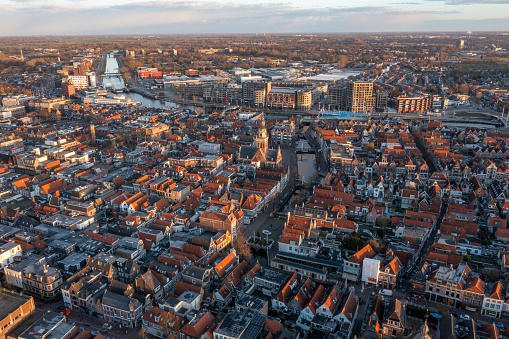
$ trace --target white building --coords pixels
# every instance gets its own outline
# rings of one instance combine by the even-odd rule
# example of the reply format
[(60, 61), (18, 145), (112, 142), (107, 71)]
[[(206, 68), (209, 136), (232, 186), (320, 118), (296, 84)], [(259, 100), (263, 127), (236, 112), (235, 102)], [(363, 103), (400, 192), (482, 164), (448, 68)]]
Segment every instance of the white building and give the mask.
[(481, 312), (482, 315), (486, 315), (498, 318), (500, 318), (505, 298), (505, 292), (503, 287), (501, 283), (497, 282), (493, 287), (491, 291), (486, 294), (483, 301)]
[(362, 279), (361, 281), (367, 284), (376, 285), (378, 284), (378, 279), (380, 271), (381, 263), (382, 262), (378, 259), (374, 258), (364, 258), (363, 262), (362, 271)]
[(198, 151), (205, 154), (214, 154), (218, 155), (221, 151), (221, 146), (220, 144), (212, 143), (201, 143), (203, 144), (199, 145)]
[(95, 73), (92, 72), (86, 75), (74, 75), (68, 76), (68, 80), (74, 85), (76, 89), (82, 89), (90, 87), (95, 87), (97, 86), (97, 82)]
[(81, 89), (90, 87), (89, 86), (88, 77), (85, 75), (71, 75), (73, 76), (68, 76), (68, 81), (74, 85), (76, 89)]
[(46, 259), (42, 257), (38, 256), (32, 256), (18, 263), (9, 265), (4, 268), (5, 277), (8, 286), (15, 287), (19, 289), (23, 289), (22, 277), (22, 273), (25, 268), (38, 262), (45, 263)]
[(21, 258), (22, 254), (22, 250), (20, 245), (15, 243), (10, 243), (10, 242), (0, 246), (0, 269), (4, 268), (4, 267), (13, 263), (14, 263), (16, 257), (17, 258)]
[(24, 115), (26, 112), (25, 106), (11, 106), (13, 107), (8, 107), (1, 109), (0, 108), (0, 112), (2, 116), (2, 118), (19, 117)]

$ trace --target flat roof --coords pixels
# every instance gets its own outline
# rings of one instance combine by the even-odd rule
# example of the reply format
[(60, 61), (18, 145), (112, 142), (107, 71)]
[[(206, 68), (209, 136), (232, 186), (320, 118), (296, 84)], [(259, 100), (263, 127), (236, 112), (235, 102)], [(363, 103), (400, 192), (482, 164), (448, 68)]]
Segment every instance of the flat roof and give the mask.
[(272, 88), (270, 92), (268, 93), (281, 93), (294, 94), (297, 90), (298, 89), (292, 88)]
[(296, 268), (298, 268), (302, 270), (312, 272), (323, 275), (326, 275), (326, 271), (321, 269), (316, 268), (306, 265), (293, 262), (289, 261), (290, 260), (279, 259), (275, 258), (277, 259), (272, 259), (272, 262), (278, 263), (283, 265), (290, 266)]
[(300, 260), (316, 264), (333, 267), (339, 268), (343, 266), (342, 265), (341, 263), (329, 260), (321, 259), (313, 257), (308, 256), (304, 256), (286, 252), (278, 251), (276, 255), (278, 257), (283, 257), (298, 260)]
[(262, 272), (260, 276), (256, 276), (255, 279), (259, 279), (274, 282), (281, 284), (284, 284), (288, 278), (288, 274), (280, 272), (280, 271), (273, 269), (269, 268), (265, 268)]
[(0, 292), (0, 305), (2, 306), (0, 309), (0, 320), (2, 320), (17, 309), (27, 302), (31, 297), (19, 294), (19, 293), (9, 291), (2, 289)]

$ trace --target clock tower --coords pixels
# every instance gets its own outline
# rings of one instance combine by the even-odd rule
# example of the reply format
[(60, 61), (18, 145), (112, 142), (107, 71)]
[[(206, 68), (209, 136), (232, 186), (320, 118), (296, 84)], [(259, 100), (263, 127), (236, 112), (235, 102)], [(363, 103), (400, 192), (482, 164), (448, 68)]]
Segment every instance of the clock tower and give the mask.
[(260, 122), (260, 127), (259, 127), (256, 139), (256, 146), (265, 154), (268, 147), (268, 143), (269, 139), (266, 128), (265, 123), (264, 116), (263, 113)]

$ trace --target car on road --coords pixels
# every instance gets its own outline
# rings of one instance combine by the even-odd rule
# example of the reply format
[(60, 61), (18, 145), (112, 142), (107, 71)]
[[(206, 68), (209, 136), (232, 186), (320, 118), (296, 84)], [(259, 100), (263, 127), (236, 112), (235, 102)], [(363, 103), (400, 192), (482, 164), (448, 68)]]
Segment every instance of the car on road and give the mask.
[(470, 316), (465, 314), (461, 314), (460, 317), (461, 320), (470, 320)]
[(504, 327), (504, 325), (502, 323), (494, 322), (492, 324), (501, 329), (505, 328)]
[(109, 323), (104, 323), (103, 328), (103, 330), (108, 330), (112, 329), (112, 325)]
[(271, 235), (271, 232), (267, 230), (263, 230), (262, 233), (263, 234), (269, 236)]

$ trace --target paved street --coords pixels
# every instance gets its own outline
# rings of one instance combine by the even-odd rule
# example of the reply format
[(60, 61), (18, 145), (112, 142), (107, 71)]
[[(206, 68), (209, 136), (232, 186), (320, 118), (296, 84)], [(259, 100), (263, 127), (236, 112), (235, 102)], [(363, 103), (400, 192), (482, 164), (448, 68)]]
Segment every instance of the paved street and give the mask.
[(321, 148), (318, 142), (315, 138), (312, 137), (312, 127), (311, 125), (304, 135), (307, 141), (311, 146), (315, 148), (315, 151), (318, 156), (318, 164), (317, 162), (318, 167), (317, 168), (322, 175), (324, 175), (328, 172), (328, 168), (327, 163), (321, 153)]
[[(377, 291), (375, 287), (366, 287), (360, 295), (359, 302), (360, 302), (358, 312), (358, 316), (356, 321), (354, 325), (354, 328), (352, 333), (358, 337), (361, 332), (362, 328), (362, 323), (366, 317), (367, 307), (371, 292)], [(362, 289), (362, 285), (354, 285), (357, 292)]]
[[(126, 339), (141, 338), (142, 336), (141, 329), (120, 329), (114, 326), (111, 330), (105, 331), (101, 328), (104, 324), (103, 320), (93, 316), (75, 311), (71, 311), (71, 313), (66, 316), (68, 323), (73, 324), (79, 328), (87, 329), (96, 334), (102, 334), (108, 338), (115, 338)], [(63, 300), (51, 303), (45, 303), (36, 299), (35, 300), (36, 309), (42, 312), (53, 311), (55, 312), (59, 309), (65, 309)]]
[[(254, 234), (258, 231), (260, 232), (264, 229), (268, 229), (270, 224), (276, 224), (280, 222), (280, 219), (271, 218), (270, 216), (276, 207), (274, 202), (271, 202), (267, 208), (251, 223), (245, 227), (244, 231), (244, 235), (248, 238)], [(297, 168), (295, 148), (287, 147), (289, 148), (282, 148), (281, 150), (283, 159), (282, 161), (283, 165), (290, 167), (290, 173), (289, 182), (286, 188), (279, 195), (279, 200), (286, 194), (292, 192), (295, 185), (295, 180), (297, 172)]]

